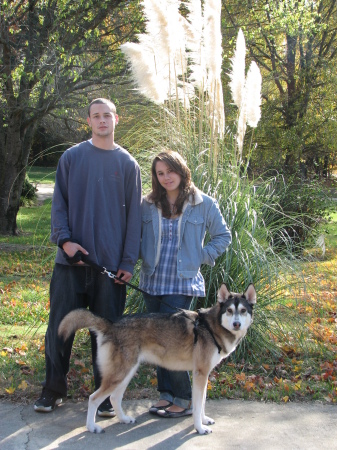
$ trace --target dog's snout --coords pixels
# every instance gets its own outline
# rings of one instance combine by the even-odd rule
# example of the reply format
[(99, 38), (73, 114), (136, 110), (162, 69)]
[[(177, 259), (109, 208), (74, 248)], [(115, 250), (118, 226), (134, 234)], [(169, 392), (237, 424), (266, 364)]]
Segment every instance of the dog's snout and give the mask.
[(234, 321), (236, 322), (233, 322), (233, 325), (234, 329), (239, 329), (241, 325), (242, 324), (238, 321)]

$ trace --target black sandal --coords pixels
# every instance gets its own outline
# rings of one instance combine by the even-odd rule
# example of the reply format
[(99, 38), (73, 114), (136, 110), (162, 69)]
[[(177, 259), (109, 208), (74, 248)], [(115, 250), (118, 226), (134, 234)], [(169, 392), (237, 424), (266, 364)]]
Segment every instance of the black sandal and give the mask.
[(149, 413), (154, 414), (158, 414), (156, 413), (160, 410), (164, 410), (169, 407), (173, 405), (173, 403), (168, 401), (167, 400), (167, 405), (156, 407), (158, 406), (153, 405), (150, 407), (149, 412)]
[(192, 415), (193, 413), (193, 412), (192, 408), (186, 408), (179, 412), (171, 412), (166, 410), (168, 409), (164, 409), (162, 408), (161, 410), (157, 412), (157, 415), (164, 418), (177, 418), (185, 416)]

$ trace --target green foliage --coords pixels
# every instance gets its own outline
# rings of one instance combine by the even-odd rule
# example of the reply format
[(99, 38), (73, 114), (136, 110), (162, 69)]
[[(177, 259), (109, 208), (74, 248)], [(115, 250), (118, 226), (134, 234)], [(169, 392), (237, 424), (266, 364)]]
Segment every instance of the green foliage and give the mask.
[(249, 57), (259, 65), (263, 79), (263, 119), (256, 130), (254, 139), (258, 144), (258, 150), (252, 157), (251, 162), (253, 169), (282, 168), (289, 173), (299, 173), (301, 164), (306, 164), (309, 172), (321, 173), (323, 168), (326, 173), (336, 161), (335, 143), (337, 134), (336, 110), (332, 105), (336, 103), (335, 75), (336, 55), (336, 18), (337, 6), (335, 0), (312, 2), (285, 1), (253, 2), (249, 0), (242, 2), (223, 2), (224, 20), (225, 52), (231, 54), (231, 48), (227, 49), (227, 44), (232, 45), (231, 40), (241, 26), (244, 31)]
[[(271, 232), (271, 239), (270, 243), (274, 249), (282, 250), (286, 244), (291, 246), (293, 252), (302, 252), (305, 247), (317, 236), (319, 226), (328, 216), (331, 209), (334, 205), (327, 193), (320, 183), (315, 180), (300, 180), (295, 176), (286, 180), (282, 176), (278, 175), (267, 180), (265, 186), (267, 193), (263, 210), (264, 221), (270, 226)], [(275, 224), (282, 224), (281, 228)], [(259, 192), (259, 186), (256, 191)]]
[(31, 183), (28, 176), (26, 174), (22, 189), (21, 195), (20, 206), (31, 204), (36, 198), (36, 193), (37, 189), (35, 185)]
[[(47, 5), (42, 1), (38, 1), (31, 5), (23, 2), (17, 5), (10, 2), (3, 4), (1, 11), (4, 44), (9, 44), (9, 34), (19, 50), (20, 56), (13, 51), (11, 67), (7, 67), (4, 73), (12, 82), (2, 85), (3, 89), (9, 89), (8, 95), (13, 94), (20, 104), (24, 98), (28, 100), (27, 111), (30, 120), (40, 118), (46, 113), (62, 105), (73, 104), (74, 96), (81, 94), (79, 98), (87, 104), (86, 94), (94, 84), (107, 81), (108, 74), (118, 73), (123, 62), (118, 53), (118, 47), (126, 35), (131, 36), (142, 23), (138, 2), (130, 1), (127, 7), (119, 0), (105, 0), (99, 4), (91, 0), (84, 2), (73, 2), (69, 1), (53, 2)], [(5, 117), (8, 116), (10, 105), (4, 100), (8, 97), (3, 95)], [(43, 114), (33, 107), (43, 108)], [(27, 86), (27, 91), (22, 92), (23, 86)], [(114, 58), (114, 66), (110, 66)]]

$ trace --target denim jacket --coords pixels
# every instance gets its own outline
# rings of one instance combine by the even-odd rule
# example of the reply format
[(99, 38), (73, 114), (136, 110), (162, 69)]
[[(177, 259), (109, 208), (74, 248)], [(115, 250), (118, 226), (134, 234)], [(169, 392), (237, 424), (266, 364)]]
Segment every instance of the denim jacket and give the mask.
[[(179, 218), (178, 231), (178, 242), (177, 265), (179, 277), (190, 278), (196, 276), (199, 269), (202, 264), (207, 264), (214, 267), (216, 258), (224, 252), (231, 242), (231, 234), (220, 211), (217, 201), (209, 196), (197, 190), (194, 205), (191, 198), (184, 204), (183, 211)], [(142, 260), (141, 270), (147, 275), (152, 275), (159, 261), (161, 244), (161, 225), (162, 213), (148, 197), (144, 197), (142, 203), (142, 232), (140, 256)], [(211, 238), (204, 247), (204, 239), (207, 230)]]

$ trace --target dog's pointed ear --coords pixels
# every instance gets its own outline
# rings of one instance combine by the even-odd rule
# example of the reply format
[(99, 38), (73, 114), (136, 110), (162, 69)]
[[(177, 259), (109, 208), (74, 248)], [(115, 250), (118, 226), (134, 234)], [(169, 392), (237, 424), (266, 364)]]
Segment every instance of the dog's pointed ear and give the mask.
[(223, 283), (218, 291), (218, 300), (220, 303), (224, 303), (229, 297), (231, 295), (229, 289), (228, 291), (228, 287), (224, 284)]
[(247, 300), (250, 304), (255, 304), (257, 300), (257, 297), (254, 285), (252, 284), (250, 284), (247, 289), (245, 293), (244, 294)]

